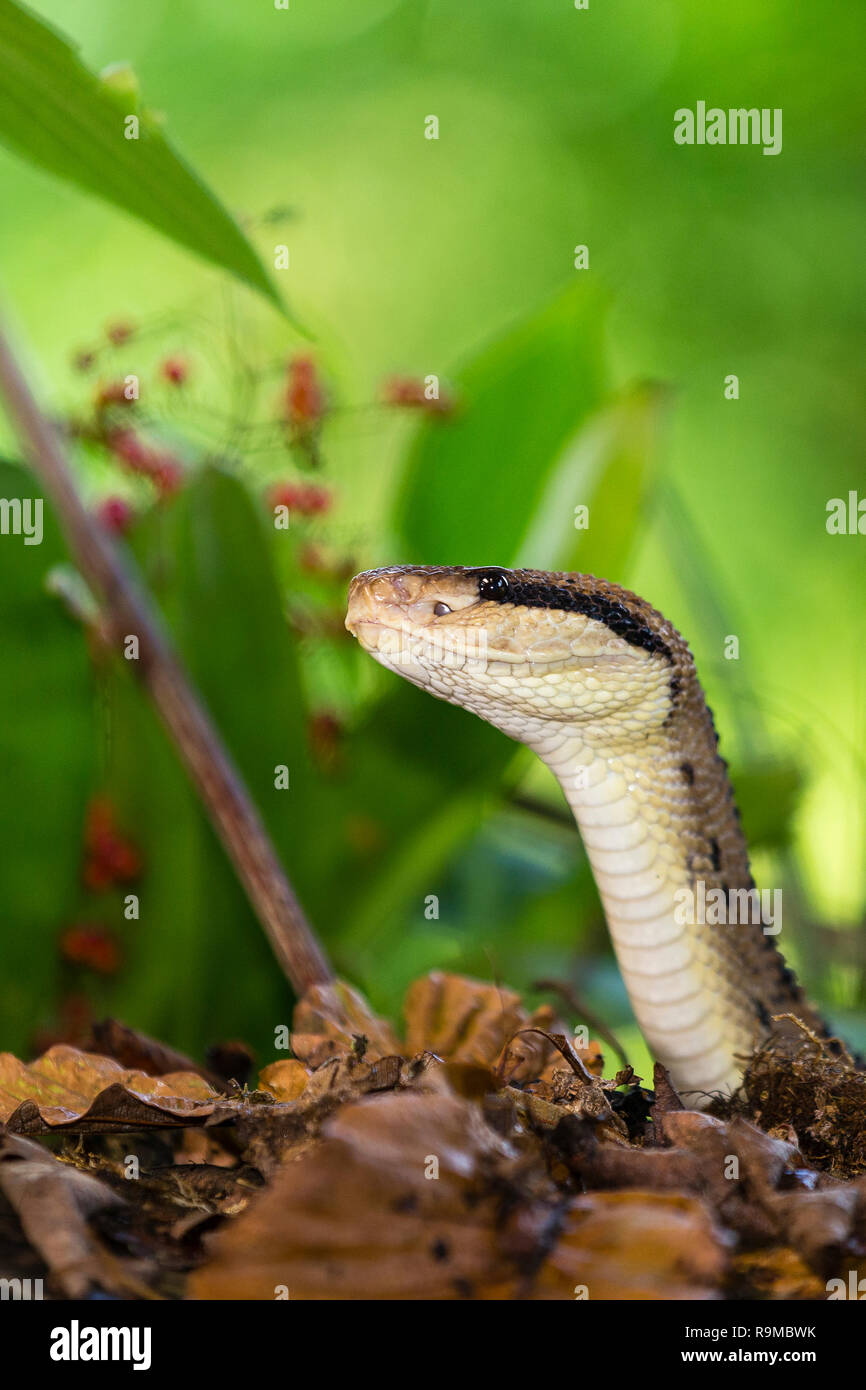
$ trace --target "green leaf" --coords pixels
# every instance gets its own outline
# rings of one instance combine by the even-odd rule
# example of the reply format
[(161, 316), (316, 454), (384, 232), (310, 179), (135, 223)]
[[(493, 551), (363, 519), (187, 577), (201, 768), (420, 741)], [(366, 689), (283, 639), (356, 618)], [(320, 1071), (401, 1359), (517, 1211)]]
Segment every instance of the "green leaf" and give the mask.
[[(569, 444), (552, 470), (515, 562), (520, 566), (580, 571), (623, 583), (637, 527), (643, 516), (658, 463), (668, 389), (656, 383), (637, 383), (588, 422)], [(576, 525), (575, 507), (586, 506), (588, 518), (586, 529)]]
[[(319, 784), (307, 750), (306, 719), (295, 644), (286, 624), (269, 548), (269, 535), (245, 487), (230, 474), (208, 466), (168, 506), (155, 507), (135, 537), (135, 553), (182, 656), (263, 817), (293, 884), (316, 925), (319, 864), (331, 828), (318, 808)], [(134, 1024), (198, 1053), (218, 1038), (238, 1034), (270, 1058), (275, 1024), (290, 1022), (291, 994), (232, 868), (147, 700), (121, 673), (115, 696), (112, 789), (126, 823), (135, 825), (146, 863), (134, 960), (111, 1007)], [(273, 771), (282, 763), (289, 768), (289, 790), (276, 790)]]
[[(26, 1053), (36, 1027), (51, 1019), (59, 967), (58, 940), (78, 900), (85, 803), (96, 761), (93, 695), (86, 644), (79, 626), (44, 586), (50, 568), (67, 559), (58, 529), (46, 502), (43, 509), (44, 532), (41, 544), (25, 545), (22, 534), (0, 535), (0, 629), (3, 645), (0, 691), (0, 841), (2, 860), (2, 969), (0, 973), (0, 1048)], [(0, 462), (0, 498), (35, 499), (39, 491), (28, 471)]]
[[(306, 711), (296, 640), (288, 625), (270, 548), (270, 534), (247, 488), (230, 473), (212, 465), (202, 470), (183, 496), (176, 518), (177, 585), (172, 609), (177, 640), (222, 735), (241, 770), (290, 873), (304, 898), (317, 881), (317, 842), (315, 804), (321, 783), (309, 754)], [(288, 791), (275, 788), (275, 766), (286, 765), (291, 782)]]
[(602, 348), (603, 304), (599, 293), (586, 284), (576, 284), (486, 350), (457, 375), (458, 407), (454, 419), (433, 419), (420, 430), (410, 454), (396, 513), (396, 525), (408, 557), (416, 563), (455, 564), (512, 564), (560, 454), (581, 423), (602, 404), (604, 380)]
[[(342, 804), (351, 810), (351, 825), (365, 829), (374, 848), (366, 855), (353, 854), (351, 842), (335, 845), (342, 860), (329, 877), (337, 885), (351, 878), (352, 895), (341, 894), (340, 941), (351, 966), (375, 972), (375, 960), (389, 931), (402, 930), (408, 905), (414, 900), (414, 911), (421, 916), (425, 894), (440, 892), (440, 870), (479, 827), (490, 797), (498, 798), (508, 766), (514, 761), (515, 747), (501, 732), (452, 706), (435, 700), (410, 685), (395, 685), (355, 733), (349, 748), (351, 775), (341, 790)], [(333, 828), (345, 832), (345, 810), (342, 821), (332, 821)]]
[[(24, 1053), (35, 1026), (51, 1018), (58, 974), (58, 936), (76, 918), (103, 923), (120, 941), (122, 965), (108, 980), (75, 982), (100, 1008), (198, 1055), (216, 1039), (241, 1035), (270, 1057), (275, 1023), (290, 1023), (291, 993), (164, 729), (126, 662), (100, 663), (107, 763), (104, 783), (122, 827), (143, 855), (143, 873), (132, 887), (140, 902), (139, 919), (126, 921), (118, 892), (85, 896), (79, 879), (86, 795), (97, 785), (93, 690), (85, 636), (59, 600), (45, 592), (44, 580), (66, 558), (61, 539), (46, 507), (43, 544), (29, 547), (15, 534), (0, 536), (0, 623), (4, 644), (4, 671), (0, 689), (0, 842), (3, 846), (3, 969), (0, 973), (0, 1046)], [(134, 550), (193, 676), (254, 796), (301, 895), (319, 878), (317, 856), (323, 821), (316, 808), (317, 782), (310, 766), (297, 658), (269, 555), (269, 536), (247, 492), (235, 477), (207, 468), (177, 498), (147, 515), (134, 534)], [(27, 471), (1, 465), (0, 497), (33, 497), (34, 484)], [(272, 769), (279, 761), (290, 768), (290, 791), (276, 791)]]
[[(143, 873), (131, 888), (139, 896), (139, 920), (128, 922), (117, 917), (124, 966), (111, 980), (101, 1002), (102, 1010), (200, 1057), (224, 1023), (219, 1012), (223, 1000), (207, 998), (205, 983), (210, 972), (208, 925), (205, 917), (207, 894), (212, 894), (213, 915), (219, 918), (225, 909), (221, 877), (209, 871), (205, 817), (174, 749), (149, 700), (125, 662), (118, 662), (105, 671), (102, 703), (110, 731), (110, 755), (105, 786), (124, 832), (129, 833), (142, 857)], [(243, 951), (243, 928), (239, 928), (235, 951)], [(217, 949), (227, 949), (223, 939)]]
[[(113, 81), (102, 82), (85, 67), (67, 40), (13, 0), (0, 0), (0, 51), (4, 55), (0, 89), (0, 139), (27, 160), (95, 194), (155, 227), (179, 244), (235, 275), (267, 298), (282, 313), (287, 312), (252, 246), (215, 196), (170, 146), (153, 118), (138, 111), (136, 92)], [(124, 138), (126, 116), (138, 116), (139, 139)]]
[(789, 761), (773, 761), (763, 760), (732, 770), (731, 777), (746, 839), (751, 847), (780, 848), (790, 843), (793, 818), (797, 810), (803, 791), (803, 776), (797, 766)]

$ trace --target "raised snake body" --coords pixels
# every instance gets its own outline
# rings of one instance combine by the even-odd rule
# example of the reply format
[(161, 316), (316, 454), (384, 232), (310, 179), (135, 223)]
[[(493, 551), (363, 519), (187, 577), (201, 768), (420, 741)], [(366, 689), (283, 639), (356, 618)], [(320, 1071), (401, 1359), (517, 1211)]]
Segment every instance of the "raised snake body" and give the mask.
[(758, 918), (747, 850), (724, 761), (690, 650), (675, 628), (645, 601), (620, 587), (587, 575), (489, 568), (399, 566), (360, 574), (350, 586), (346, 625), (375, 659), (438, 697), (472, 711), (533, 750), (556, 775), (574, 814), (590, 861), (630, 1000), (648, 1046), (681, 1089), (701, 1093), (731, 1090), (739, 1083), (744, 1062), (776, 1014), (793, 1013), (810, 1027), (826, 1033), (774, 944), (778, 923)]

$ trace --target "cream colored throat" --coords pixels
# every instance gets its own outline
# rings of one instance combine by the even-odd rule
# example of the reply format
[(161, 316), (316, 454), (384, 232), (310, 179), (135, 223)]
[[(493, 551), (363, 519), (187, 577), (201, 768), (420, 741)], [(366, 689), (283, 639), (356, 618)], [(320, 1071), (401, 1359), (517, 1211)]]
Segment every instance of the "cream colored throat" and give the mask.
[(678, 1089), (702, 1093), (733, 1090), (740, 1081), (742, 1060), (753, 1049), (758, 1023), (744, 991), (735, 942), (723, 936), (728, 928), (683, 921), (682, 890), (692, 891), (693, 881), (685, 858), (690, 826), (681, 786), (674, 788), (670, 755), (665, 746), (601, 753), (584, 744), (577, 733), (561, 727), (532, 745), (558, 778), (576, 820), (594, 874), (620, 968), (637, 1021), (652, 1053), (668, 1068)]

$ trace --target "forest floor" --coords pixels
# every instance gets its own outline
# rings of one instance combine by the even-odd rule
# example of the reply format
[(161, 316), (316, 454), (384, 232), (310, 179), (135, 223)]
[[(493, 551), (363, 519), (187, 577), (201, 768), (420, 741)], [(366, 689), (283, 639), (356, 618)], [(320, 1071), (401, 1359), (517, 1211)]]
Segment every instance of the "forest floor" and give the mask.
[(348, 985), (312, 992), (296, 1006), (290, 1056), (265, 1068), (253, 1089), (247, 1082), (250, 1056), (239, 1046), (216, 1050), (205, 1068), (112, 1021), (97, 1026), (85, 1050), (57, 1044), (31, 1064), (0, 1056), (0, 1277), (43, 1281), (45, 1296), (59, 1299), (105, 1295), (136, 1299), (406, 1299), (799, 1300), (855, 1297), (866, 1272), (866, 1074), (798, 1025), (786, 1025), (749, 1062), (738, 1095), (690, 1110), (659, 1065), (650, 1090), (628, 1067), (611, 1076), (598, 1041), (577, 1049), (549, 1006), (529, 1014), (515, 992), (453, 975), (432, 974), (409, 987), (402, 1039)]

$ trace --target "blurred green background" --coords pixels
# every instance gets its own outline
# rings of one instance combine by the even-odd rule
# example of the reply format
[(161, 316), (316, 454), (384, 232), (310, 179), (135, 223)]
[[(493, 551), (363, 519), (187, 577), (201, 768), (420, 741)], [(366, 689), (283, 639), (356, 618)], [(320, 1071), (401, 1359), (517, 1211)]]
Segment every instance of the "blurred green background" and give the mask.
[[(657, 606), (690, 638), (735, 778), (760, 884), (785, 887), (783, 947), (835, 1021), (863, 1042), (865, 853), (864, 537), (827, 535), (826, 502), (866, 487), (863, 344), (863, 12), (842, 3), (793, 10), (779, 0), (711, 8), (697, 0), (593, 0), (585, 13), (564, 0), (293, 1), (290, 11), (211, 0), (123, 7), (109, 0), (43, 0), (32, 7), (77, 43), (92, 70), (128, 60), (170, 137), (241, 221), (269, 268), (281, 243), (291, 259), (273, 279), (313, 339), (307, 343), (262, 302), (151, 230), (0, 150), (2, 291), (42, 400), (61, 422), (75, 422), (78, 472), (89, 499), (121, 494), (136, 510), (129, 541), (261, 806), (301, 896), (338, 969), (394, 1017), (408, 981), (433, 966), (462, 970), (527, 990), (542, 975), (570, 980), (643, 1060), (583, 854), (552, 780), (496, 732), (380, 672), (339, 630), (347, 572), (396, 561), (579, 567), (629, 585)], [(161, 732), (125, 670), (96, 654), (44, 580), (63, 549), (52, 531), (41, 548), (0, 542), (2, 945), (0, 1045), (21, 1052), (106, 1011), (196, 1054), (221, 1037), (243, 1036), (268, 1060), (291, 998)], [(161, 501), (89, 435), (99, 383), (141, 376), (140, 427), (184, 466), (184, 486)], [(674, 145), (673, 111), (696, 103), (784, 109), (784, 151)], [(82, 880), (86, 806), (110, 800), (113, 830), (141, 862), (108, 886)], [(328, 408), (306, 436), (280, 424), (288, 365), (311, 356)], [(276, 531), (265, 500), (271, 485), (324, 486), (329, 506)], [(448, 411), (382, 403), (392, 377), (438, 375)], [(159, 375), (172, 356), (189, 368), (181, 389)], [(6, 466), (1, 495), (30, 495)], [(106, 343), (107, 324), (129, 326), (128, 342)], [(139, 894), (140, 919), (124, 919), (123, 896)], [(274, 765), (289, 766), (290, 790), (274, 789)], [(591, 507), (587, 532), (571, 524), (579, 503)], [(424, 917), (428, 894), (440, 897), (439, 920)], [(739, 400), (724, 398), (729, 373), (739, 376)], [(739, 660), (724, 659), (727, 636), (739, 637)], [(589, 268), (573, 268), (578, 244), (589, 247)], [(439, 140), (424, 139), (427, 116), (438, 116)]]

